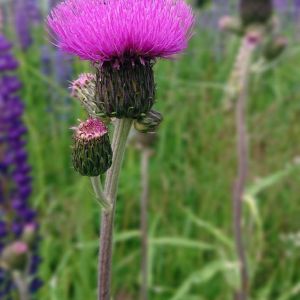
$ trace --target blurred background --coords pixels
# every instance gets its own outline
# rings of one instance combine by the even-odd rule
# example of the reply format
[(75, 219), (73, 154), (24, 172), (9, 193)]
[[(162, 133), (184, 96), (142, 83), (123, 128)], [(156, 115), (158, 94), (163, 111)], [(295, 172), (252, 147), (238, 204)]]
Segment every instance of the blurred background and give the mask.
[[(232, 299), (233, 290), (239, 281), (232, 235), (232, 188), (236, 172), (236, 160), (234, 111), (224, 109), (224, 95), (240, 42), (240, 38), (219, 31), (218, 20), (225, 15), (238, 15), (237, 0), (199, 1), (193, 3), (197, 17), (195, 33), (185, 54), (175, 60), (158, 62), (155, 66), (157, 89), (157, 102), (155, 106), (164, 116), (153, 155), (150, 160), (149, 177), (150, 183), (148, 272), (150, 300), (223, 300)], [(45, 26), (45, 18), (56, 0), (0, 0), (3, 35), (13, 43), (13, 52), (19, 64), (17, 74), (22, 83), (20, 95), (25, 106), (23, 118), (28, 131), (26, 136), (29, 161), (32, 167), (33, 190), (31, 196), (31, 205), (36, 210), (40, 229), (40, 255), (42, 259), (38, 273), (44, 284), (33, 299), (54, 300), (70, 300), (95, 299), (99, 220), (99, 210), (89, 180), (76, 174), (72, 169), (70, 157), (71, 128), (84, 114), (82, 108), (70, 95), (68, 86), (80, 73), (92, 70), (89, 64), (62, 53), (55, 48)], [(251, 277), (251, 299), (265, 300), (269, 299), (288, 300), (300, 299), (300, 187), (299, 183), (300, 135), (300, 0), (278, 0), (274, 2), (281, 32), (289, 39), (289, 47), (282, 56), (263, 73), (257, 73), (252, 76), (247, 120), (250, 133), (250, 169), (247, 192), (245, 196), (244, 233)], [(138, 299), (141, 278), (140, 271), (141, 242), (140, 235), (140, 197), (141, 191), (140, 168), (141, 152), (129, 145), (121, 177), (115, 224), (113, 277), (112, 281), (114, 300)]]

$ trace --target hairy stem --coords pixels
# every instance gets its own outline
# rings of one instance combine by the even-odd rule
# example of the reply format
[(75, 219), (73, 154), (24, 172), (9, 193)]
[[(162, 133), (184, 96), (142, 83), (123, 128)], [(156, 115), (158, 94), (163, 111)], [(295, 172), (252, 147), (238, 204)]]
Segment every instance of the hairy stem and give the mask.
[(236, 115), (237, 142), (238, 172), (233, 194), (233, 225), (236, 251), (238, 256), (240, 277), (241, 283), (239, 290), (235, 294), (235, 300), (248, 300), (249, 282), (249, 278), (247, 262), (246, 251), (243, 239), (243, 226), (242, 222), (243, 218), (243, 199), (248, 171), (248, 142), (246, 120), (246, 108), (248, 92), (248, 84), (250, 73), (250, 69), (252, 57), (257, 44), (258, 40), (252, 40), (249, 34), (243, 39), (238, 59), (241, 63), (238, 70), (239, 76), (236, 85), (237, 90)]
[(148, 263), (147, 265), (148, 257), (148, 213), (149, 191), (149, 159), (151, 155), (151, 150), (143, 148), (141, 154), (141, 186), (142, 190), (141, 199), (141, 216), (140, 214), (142, 244), (141, 255), (141, 281), (140, 300), (148, 300)]
[(17, 271), (13, 272), (13, 277), (14, 283), (17, 289), (19, 297), (19, 300), (28, 300), (30, 299), (29, 294), (28, 285), (25, 277), (21, 272)]
[(227, 85), (227, 91), (225, 94), (225, 99), (222, 101), (224, 105), (225, 111), (229, 111), (233, 110), (235, 105), (237, 105), (236, 101), (239, 96), (240, 90), (241, 92), (241, 87), (245, 78), (246, 73), (250, 73), (248, 69), (245, 73), (245, 68), (248, 68), (249, 58), (251, 61), (251, 53), (248, 53), (249, 48), (247, 42), (248, 39), (246, 34), (240, 46), (231, 72), (229, 78)]
[(127, 138), (133, 121), (129, 119), (117, 119), (112, 143), (113, 155), (113, 163), (107, 174), (104, 191), (107, 200), (111, 206), (111, 210), (103, 210), (101, 219), (100, 240), (99, 267), (98, 300), (111, 300), (110, 295), (111, 272), (112, 256), (113, 227), (115, 208), (116, 198), (120, 172), (125, 151)]

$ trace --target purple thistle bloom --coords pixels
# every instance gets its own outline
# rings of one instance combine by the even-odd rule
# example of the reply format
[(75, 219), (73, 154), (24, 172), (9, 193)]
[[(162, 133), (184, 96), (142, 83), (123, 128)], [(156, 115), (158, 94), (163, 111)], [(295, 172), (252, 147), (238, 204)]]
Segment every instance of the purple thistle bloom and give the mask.
[[(0, 137), (0, 259), (6, 247), (15, 243), (23, 244), (19, 240), (23, 237), (25, 230), (34, 226), (37, 228), (36, 217), (36, 212), (30, 208), (29, 198), (32, 190), (30, 173), (31, 169), (27, 162), (26, 143), (24, 139), (27, 129), (22, 121), (22, 117), (24, 106), (21, 100), (16, 93), (22, 86), (20, 81), (9, 73), (18, 67), (18, 63), (12, 55), (10, 51), (11, 45), (4, 36), (0, 34)], [(0, 298), (9, 297), (13, 285), (10, 273), (6, 270), (0, 268)], [(37, 255), (37, 247), (38, 239), (35, 239), (33, 246), (30, 250), (33, 254), (31, 264), (33, 265), (31, 275), (35, 275), (40, 260)], [(35, 288), (38, 285), (34, 284)]]
[(116, 59), (121, 60), (125, 58), (138, 58), (147, 60), (158, 58), (169, 58), (178, 53), (182, 52), (187, 46), (188, 39), (191, 37), (191, 31), (194, 21), (194, 17), (190, 6), (182, 0), (106, 0), (66, 0), (54, 8), (48, 19), (48, 24), (57, 36), (58, 46), (65, 51), (77, 55), (82, 59), (98, 62), (112, 61)]

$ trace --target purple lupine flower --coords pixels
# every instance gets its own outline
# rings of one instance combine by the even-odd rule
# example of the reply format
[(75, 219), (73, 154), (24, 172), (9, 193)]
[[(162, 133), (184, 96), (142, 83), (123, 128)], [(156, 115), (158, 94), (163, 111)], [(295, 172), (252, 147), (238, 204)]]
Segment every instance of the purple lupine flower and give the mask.
[[(36, 237), (38, 227), (36, 217), (36, 213), (30, 206), (29, 199), (32, 190), (30, 173), (31, 169), (27, 161), (26, 144), (24, 137), (27, 130), (22, 120), (24, 106), (20, 98), (16, 93), (22, 86), (20, 81), (10, 73), (18, 67), (18, 63), (12, 55), (10, 51), (11, 45), (4, 36), (0, 34), (0, 124), (0, 298), (4, 299), (10, 295), (10, 292), (14, 286), (11, 275), (12, 266), (6, 257), (6, 252), (11, 255), (10, 247), (17, 245), (24, 248), (28, 246), (32, 254), (30, 264), (32, 267), (29, 274), (32, 279), (32, 283), (36, 289), (38, 281), (36, 275), (37, 267), (40, 261), (37, 251), (38, 238)], [(34, 238), (31, 234), (31, 242), (29, 233), (34, 229)], [(18, 251), (14, 254), (18, 255)]]
[[(52, 76), (58, 84), (66, 88), (72, 79), (73, 73), (73, 58), (66, 54), (59, 51), (53, 47), (48, 45), (43, 45), (41, 48), (41, 70), (45, 76)], [(71, 108), (71, 103), (68, 97), (63, 98), (55, 92), (51, 91), (51, 97), (53, 101), (48, 103), (47, 111), (57, 113), (56, 108), (63, 106), (67, 108), (63, 110), (62, 115), (59, 116), (59, 119), (68, 120), (69, 114), (68, 112)], [(48, 3), (49, 9), (56, 5), (60, 0), (49, 0)]]
[(38, 2), (37, 0), (27, 0), (26, 3), (26, 8), (27, 12), (29, 15), (33, 23), (41, 23), (39, 22), (43, 19), (42, 18), (41, 12), (39, 7)]
[(53, 64), (54, 69), (54, 73), (56, 81), (62, 86), (66, 88), (66, 86), (67, 88), (72, 77), (73, 70), (72, 69), (72, 58), (67, 54), (60, 51), (55, 51), (54, 56), (54, 66)]
[(15, 0), (14, 5), (14, 14), (15, 28), (20, 44), (20, 45), (23, 50), (27, 50), (31, 45), (33, 41), (32, 34), (31, 29), (32, 31), (32, 25), (41, 21), (42, 17), (36, 0)]
[(47, 45), (43, 45), (41, 48), (41, 59), (40, 57), (41, 63), (41, 70), (44, 75), (49, 76), (51, 75), (52, 71), (52, 49)]
[(110, 0), (106, 1), (100, 0), (66, 0), (54, 8), (48, 19), (48, 24), (57, 36), (58, 46), (68, 53), (74, 54), (85, 60), (89, 60), (99, 62), (111, 61), (116, 59), (121, 60), (128, 57), (136, 57), (147, 60), (161, 57), (164, 58), (169, 58), (178, 53), (182, 52), (187, 46), (187, 42), (191, 35), (191, 29), (194, 21), (194, 17), (191, 8), (182, 0), (172, 1), (174, 0)]
[(280, 11), (285, 11), (287, 10), (289, 5), (288, 6), (288, 1), (286, 0), (273, 0), (274, 7)]
[(27, 50), (31, 45), (33, 41), (31, 33), (31, 24), (30, 17), (27, 11), (26, 6), (26, 1), (20, 0), (16, 0), (15, 3), (14, 19), (15, 23), (15, 27), (16, 33), (18, 37), (20, 45), (23, 50)]

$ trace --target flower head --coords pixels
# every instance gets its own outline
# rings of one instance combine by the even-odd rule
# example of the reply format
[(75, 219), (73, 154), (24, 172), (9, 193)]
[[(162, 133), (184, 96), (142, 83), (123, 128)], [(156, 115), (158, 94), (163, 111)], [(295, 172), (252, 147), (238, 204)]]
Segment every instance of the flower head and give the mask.
[(127, 58), (154, 59), (159, 57), (168, 58), (183, 51), (187, 46), (187, 42), (191, 35), (191, 31), (194, 21), (194, 17), (191, 8), (182, 0), (66, 0), (54, 8), (48, 18), (48, 24), (57, 36), (58, 46), (65, 51), (79, 56), (80, 58), (97, 62), (101, 62), (126, 59)]
[[(94, 92), (96, 83), (96, 77), (94, 74), (90, 73), (81, 73), (78, 78), (72, 82), (71, 87), (71, 95), (76, 98), (80, 98), (80, 94), (82, 93), (85, 94), (89, 92), (89, 87), (92, 86), (91, 92), (92, 90), (94, 94)], [(91, 95), (91, 97), (94, 97), (96, 95)]]
[(1, 266), (9, 270), (16, 270), (23, 269), (26, 265), (27, 255), (29, 251), (28, 245), (25, 243), (21, 241), (15, 241), (5, 247), (1, 254), (0, 259)]
[(243, 25), (246, 26), (254, 24), (265, 24), (268, 22), (272, 15), (273, 9), (273, 4), (272, 0), (240, 0), (240, 13)]
[(11, 246), (11, 248), (12, 252), (19, 255), (28, 252), (28, 247), (26, 243), (19, 241), (14, 242)]
[(81, 74), (80, 74), (79, 78), (75, 80), (71, 83), (70, 90), (71, 88), (71, 96), (77, 99), (78, 100), (89, 115), (94, 117), (101, 113), (100, 112), (97, 106), (94, 101), (95, 100), (96, 92), (96, 77), (94, 74), (90, 73), (83, 73)]
[(112, 151), (110, 143), (107, 129), (105, 125), (101, 120), (94, 118), (89, 118), (87, 121), (81, 122), (79, 126), (74, 128), (74, 134), (73, 138), (74, 142), (72, 152), (72, 160), (74, 169), (78, 172), (83, 176), (95, 177), (106, 172), (110, 168), (112, 161)]
[(163, 117), (161, 113), (157, 111), (153, 110), (150, 110), (146, 115), (134, 121), (134, 126), (137, 131), (144, 133), (152, 132), (156, 132), (160, 125), (163, 120)]
[(104, 123), (98, 119), (91, 118), (86, 121), (81, 123), (80, 124), (75, 130), (75, 138), (85, 140), (83, 141), (88, 141), (90, 140), (99, 138), (106, 134), (107, 134), (107, 129)]

